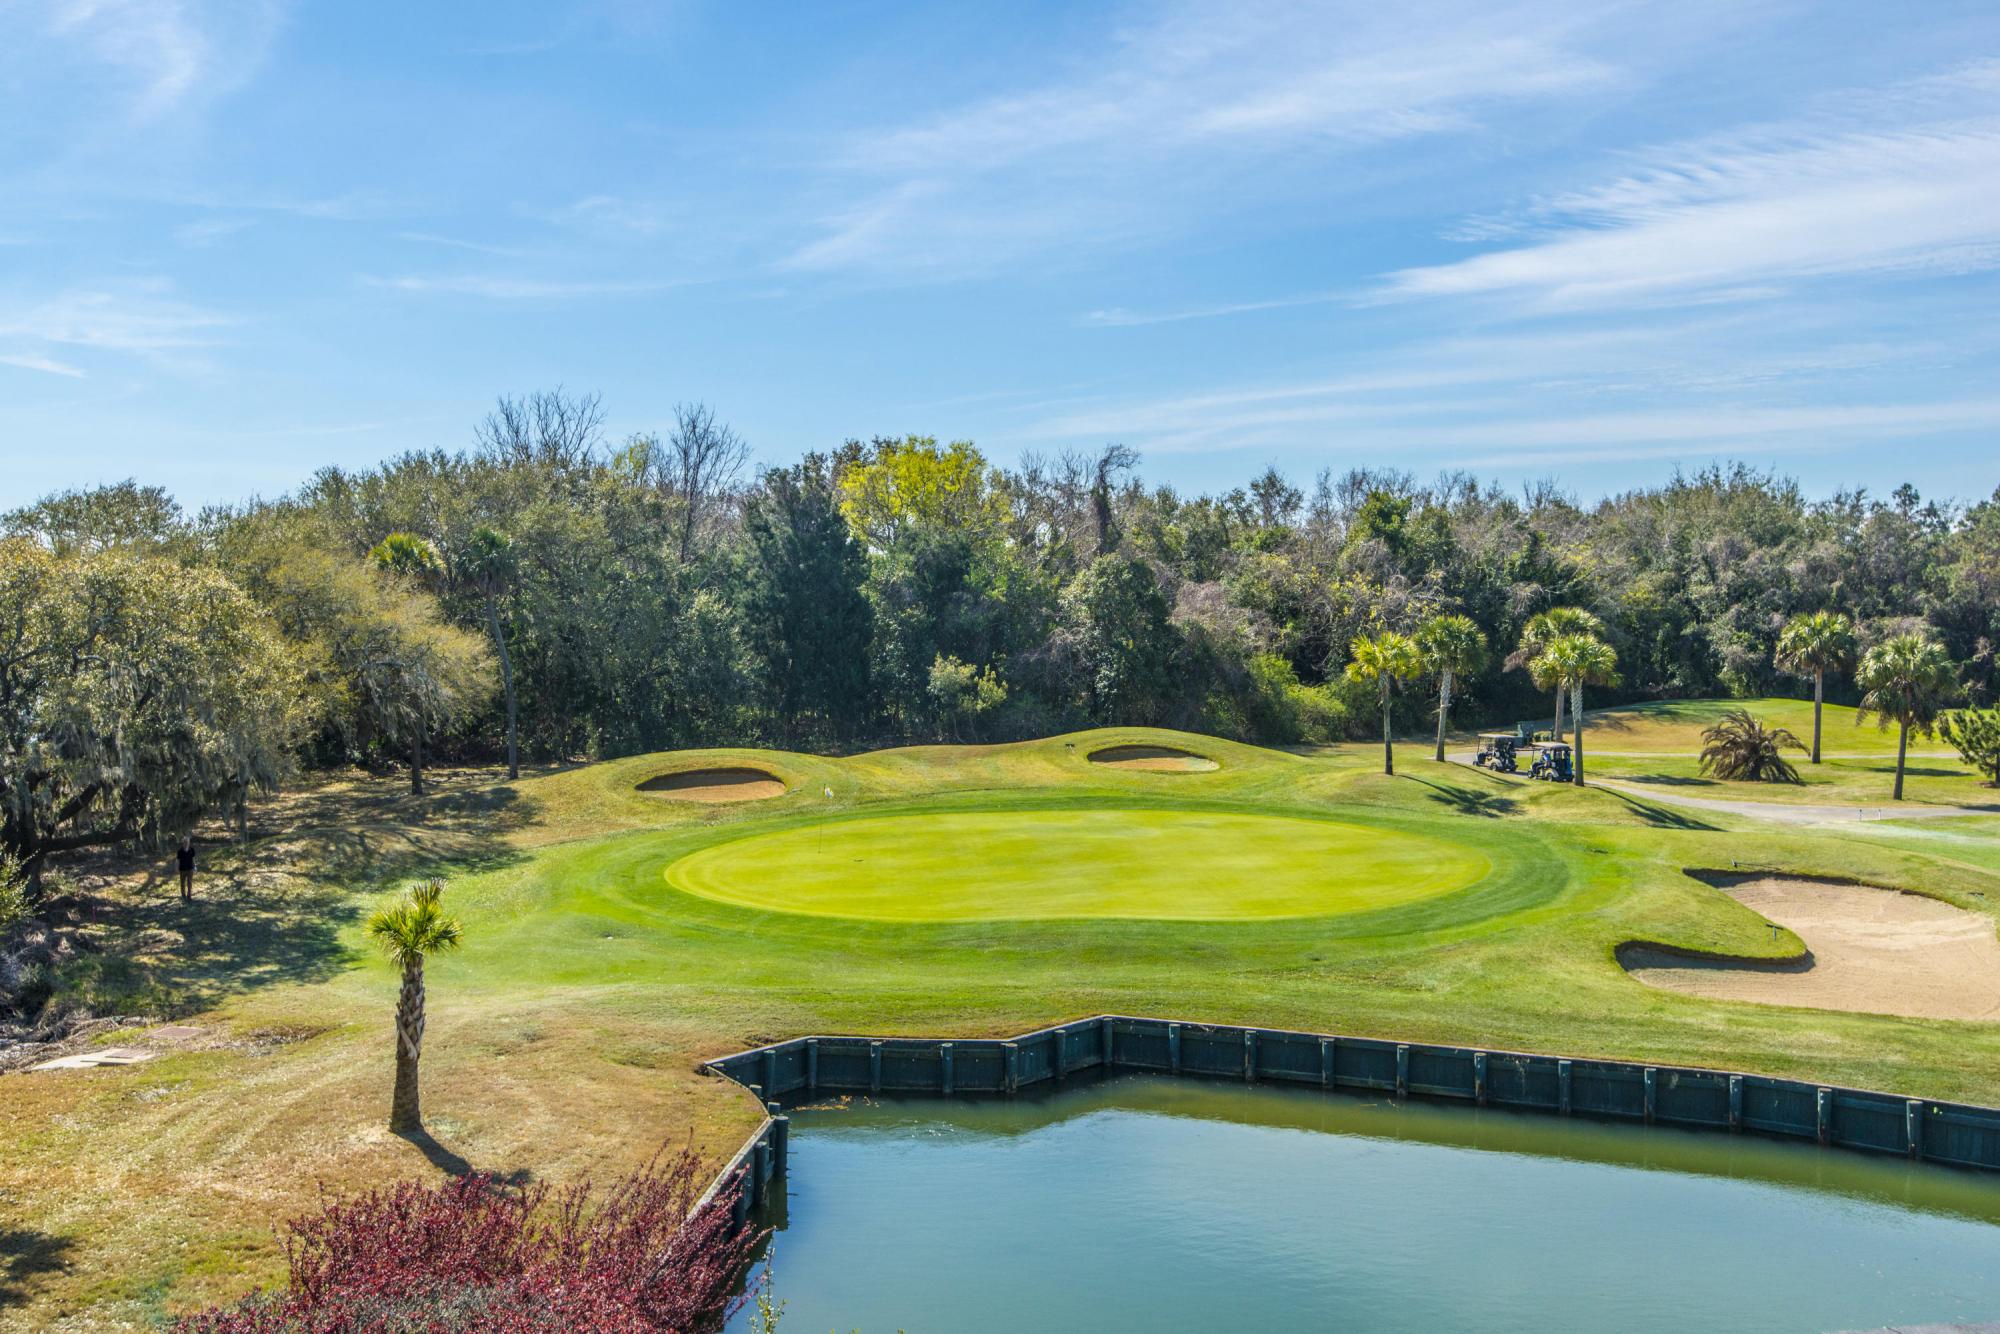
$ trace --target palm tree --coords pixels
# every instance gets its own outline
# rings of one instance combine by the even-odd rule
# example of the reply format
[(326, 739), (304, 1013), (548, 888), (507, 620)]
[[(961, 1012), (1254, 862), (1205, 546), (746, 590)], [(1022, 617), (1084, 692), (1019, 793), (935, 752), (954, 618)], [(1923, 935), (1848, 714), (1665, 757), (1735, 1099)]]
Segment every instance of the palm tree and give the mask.
[(1394, 681), (1414, 677), (1421, 669), (1417, 646), (1409, 636), (1393, 631), (1386, 631), (1373, 637), (1354, 641), (1345, 673), (1350, 680), (1376, 682), (1379, 686), (1382, 711), (1385, 774), (1393, 775), (1393, 744), (1391, 726), (1391, 700)]
[[(1603, 635), (1605, 627), (1600, 618), (1583, 608), (1562, 606), (1548, 609), (1531, 617), (1524, 627), (1518, 649), (1507, 661), (1510, 668), (1527, 665), (1533, 676), (1533, 664), (1549, 643), (1565, 635), (1580, 634), (1595, 638)], [(1563, 690), (1556, 686), (1552, 741), (1561, 742), (1563, 733)]]
[(1816, 765), (1821, 762), (1821, 722), (1824, 680), (1828, 673), (1846, 670), (1853, 662), (1855, 640), (1852, 621), (1845, 615), (1828, 610), (1795, 615), (1783, 628), (1776, 643), (1775, 661), (1780, 668), (1795, 675), (1812, 677), (1814, 685), (1814, 720), (1810, 762)]
[(1861, 705), (1862, 715), (1874, 714), (1884, 729), (1893, 721), (1899, 728), (1899, 740), (1893, 799), (1902, 800), (1909, 732), (1929, 733), (1946, 697), (1954, 685), (1954, 675), (1943, 645), (1925, 634), (1914, 632), (1895, 635), (1867, 651), (1862, 657), (1855, 678), (1865, 692)]
[(1700, 773), (1726, 781), (1779, 781), (1797, 784), (1801, 781), (1794, 767), (1784, 758), (1783, 749), (1806, 749), (1793, 733), (1784, 728), (1767, 728), (1745, 709), (1731, 709), (1721, 719), (1703, 732), (1704, 747), (1700, 754)]
[(481, 526), (473, 532), (459, 563), (462, 577), (482, 598), (500, 666), (507, 721), (507, 767), (509, 780), (519, 778), (517, 708), (510, 656), (498, 608), (499, 599), (513, 583), (515, 559), (511, 539), (492, 527)]
[(1571, 633), (1558, 636), (1546, 642), (1530, 666), (1536, 683), (1544, 688), (1552, 687), (1560, 694), (1566, 688), (1571, 692), (1574, 733), (1572, 780), (1577, 787), (1584, 785), (1583, 710), (1583, 688), (1586, 684), (1601, 685), (1615, 684), (1618, 679), (1615, 651), (1607, 644), (1586, 633)]
[(1439, 679), (1439, 696), (1435, 759), (1441, 763), (1445, 758), (1445, 737), (1454, 678), (1476, 673), (1486, 664), (1487, 640), (1472, 618), (1457, 614), (1435, 615), (1420, 626), (1414, 637), (1422, 666)]
[(368, 922), (367, 931), (402, 968), (402, 980), (396, 1014), (396, 1067), (390, 1119), (391, 1131), (413, 1132), (421, 1129), (419, 1066), (426, 1019), (424, 968), (426, 957), (456, 948), (462, 942), (459, 922), (444, 915), (439, 905), (445, 882), (433, 879), (412, 888), (401, 902), (376, 912)]

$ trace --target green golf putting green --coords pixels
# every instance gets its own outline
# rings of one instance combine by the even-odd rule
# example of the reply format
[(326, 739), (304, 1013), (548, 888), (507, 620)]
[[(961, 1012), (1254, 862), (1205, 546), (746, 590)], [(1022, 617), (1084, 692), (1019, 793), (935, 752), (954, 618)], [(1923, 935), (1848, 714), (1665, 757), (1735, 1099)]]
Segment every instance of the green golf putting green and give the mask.
[(1483, 853), (1445, 840), (1335, 821), (1169, 809), (1092, 809), (1005, 813), (918, 814), (839, 820), (737, 839), (694, 852), (667, 867), (668, 883), (688, 893), (741, 906), (794, 913), (888, 921), (952, 921), (1090, 917), (1212, 921), (1336, 915), (1378, 909), (1455, 891), (1477, 882), (1492, 866)]

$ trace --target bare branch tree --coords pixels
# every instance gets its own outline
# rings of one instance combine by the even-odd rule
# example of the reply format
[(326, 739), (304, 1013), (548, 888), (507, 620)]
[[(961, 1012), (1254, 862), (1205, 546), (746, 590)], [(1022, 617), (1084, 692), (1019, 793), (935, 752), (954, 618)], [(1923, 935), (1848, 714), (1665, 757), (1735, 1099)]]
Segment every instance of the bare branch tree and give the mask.
[(600, 394), (570, 395), (559, 385), (553, 390), (534, 392), (520, 399), (501, 395), (494, 410), (475, 429), (475, 439), (482, 451), (504, 463), (541, 465), (565, 473), (581, 470), (591, 462), (600, 442), (605, 417)]
[(717, 499), (737, 486), (749, 456), (749, 446), (728, 426), (718, 421), (708, 405), (698, 403), (676, 405), (674, 430), (666, 443), (660, 463), (664, 483), (683, 503), (679, 548), (682, 561), (688, 561), (702, 524)]

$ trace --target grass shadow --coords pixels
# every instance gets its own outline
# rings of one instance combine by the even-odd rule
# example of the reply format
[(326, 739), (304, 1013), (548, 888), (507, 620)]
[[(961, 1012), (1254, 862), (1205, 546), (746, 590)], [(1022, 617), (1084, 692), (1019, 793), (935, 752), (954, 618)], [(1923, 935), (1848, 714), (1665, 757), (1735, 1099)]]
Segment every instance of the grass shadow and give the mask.
[(1710, 779), (1658, 773), (1634, 773), (1620, 776), (1625, 781), (1653, 785), (1675, 787), (1698, 787), (1707, 788), (1716, 786), (1715, 782)]
[(493, 783), (413, 797), (384, 781), (288, 794), (261, 811), (248, 843), (203, 848), (192, 901), (181, 901), (168, 853), (154, 854), (143, 868), (106, 857), (90, 868), (117, 882), (115, 892), (92, 894), (87, 910), (91, 921), (105, 927), (106, 948), (67, 966), (59, 988), (71, 1000), (100, 1013), (187, 1014), (211, 1008), (227, 996), (270, 985), (328, 980), (351, 965), (354, 952), (341, 942), (373, 891), (414, 878), (491, 870), (525, 858), (506, 838), (534, 820), (534, 806), (509, 785)]
[(1688, 831), (1719, 832), (1721, 827), (1706, 821), (1686, 811), (1672, 809), (1642, 801), (1622, 791), (1600, 787), (1597, 791), (1608, 791), (1624, 803), (1639, 819), (1655, 827)]
[(1485, 818), (1502, 818), (1518, 810), (1518, 801), (1513, 796), (1497, 792), (1487, 792), (1455, 787), (1424, 778), (1409, 776), (1412, 781), (1431, 790), (1428, 799), (1446, 805), (1457, 813)]
[(69, 1255), (76, 1245), (74, 1239), (25, 1228), (0, 1228), (0, 1309), (25, 1304), (29, 1297), (28, 1284), (36, 1277), (66, 1269)]
[[(396, 1135), (418, 1149), (432, 1166), (455, 1179), (470, 1176), (479, 1171), (470, 1161), (435, 1138), (428, 1129), (421, 1127), (413, 1131), (395, 1131)], [(511, 1171), (488, 1173), (496, 1183), (519, 1188), (533, 1181), (533, 1173), (527, 1168), (516, 1168)]]

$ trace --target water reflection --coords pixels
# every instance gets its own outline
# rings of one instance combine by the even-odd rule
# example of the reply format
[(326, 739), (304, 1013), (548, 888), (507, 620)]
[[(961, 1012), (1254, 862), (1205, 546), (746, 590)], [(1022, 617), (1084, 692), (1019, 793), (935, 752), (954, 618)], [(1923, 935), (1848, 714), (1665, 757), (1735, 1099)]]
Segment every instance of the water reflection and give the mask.
[(1778, 1141), (1282, 1088), (1121, 1076), (1014, 1100), (842, 1100), (793, 1111), (791, 1179), (774, 1212), (776, 1292), (787, 1300), (786, 1334), (824, 1331), (1213, 1330), (1275, 1327), (1377, 1329), (1848, 1330), (1911, 1321), (2000, 1319), (2000, 1184), (1988, 1177)]

